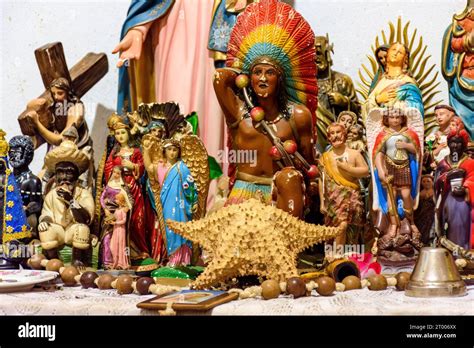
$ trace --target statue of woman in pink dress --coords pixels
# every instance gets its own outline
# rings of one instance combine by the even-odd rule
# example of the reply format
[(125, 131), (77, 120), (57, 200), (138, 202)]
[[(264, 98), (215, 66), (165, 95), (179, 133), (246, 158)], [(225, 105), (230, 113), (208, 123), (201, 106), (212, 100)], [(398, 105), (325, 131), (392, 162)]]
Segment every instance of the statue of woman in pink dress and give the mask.
[(121, 192), (116, 195), (115, 200), (118, 206), (114, 213), (115, 220), (109, 223), (113, 225), (112, 236), (110, 242), (110, 249), (113, 261), (112, 268), (115, 269), (128, 269), (130, 265), (129, 254), (129, 249), (127, 245), (126, 227), (127, 221), (127, 213), (129, 208), (126, 195)]
[(105, 214), (105, 218), (101, 228), (102, 233), (101, 238), (100, 263), (106, 268), (113, 268), (113, 257), (111, 251), (111, 241), (114, 227), (113, 222), (115, 218), (115, 211), (119, 209), (117, 197), (121, 193), (125, 198), (128, 211), (132, 211), (132, 205), (133, 199), (130, 195), (128, 188), (124, 181), (122, 174), (123, 168), (120, 166), (115, 166), (105, 188), (100, 197), (100, 204)]

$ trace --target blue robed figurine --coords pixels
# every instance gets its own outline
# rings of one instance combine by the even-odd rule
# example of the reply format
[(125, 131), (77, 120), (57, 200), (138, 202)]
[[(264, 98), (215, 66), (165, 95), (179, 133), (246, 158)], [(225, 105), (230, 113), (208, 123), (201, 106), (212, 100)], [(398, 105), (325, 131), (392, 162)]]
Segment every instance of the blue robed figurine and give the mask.
[(199, 199), (198, 189), (190, 170), (181, 157), (181, 146), (180, 142), (174, 139), (166, 139), (160, 146), (163, 158), (155, 164), (150, 164), (149, 153), (151, 146), (149, 142), (144, 143), (144, 158), (148, 173), (153, 180), (152, 186), (154, 186), (153, 193), (155, 197), (155, 206), (158, 219), (163, 236), (164, 244), (168, 260), (167, 266), (185, 266), (191, 264), (192, 252), (192, 243), (188, 240), (172, 231), (168, 226), (167, 220), (182, 222), (191, 221), (199, 208)]
[(6, 133), (0, 129), (0, 206), (1, 208), (0, 221), (1, 228), (0, 233), (0, 238), (2, 245), (2, 254), (0, 257), (0, 268), (13, 268), (16, 266), (12, 262), (14, 258), (23, 259), (30, 255), (21, 255), (21, 250), (16, 246), (20, 245), (20, 241), (28, 239), (32, 237), (31, 229), (27, 221), (26, 215), (23, 207), (22, 198), (14, 176), (9, 166), (7, 157), (8, 153), (8, 144), (5, 138)]

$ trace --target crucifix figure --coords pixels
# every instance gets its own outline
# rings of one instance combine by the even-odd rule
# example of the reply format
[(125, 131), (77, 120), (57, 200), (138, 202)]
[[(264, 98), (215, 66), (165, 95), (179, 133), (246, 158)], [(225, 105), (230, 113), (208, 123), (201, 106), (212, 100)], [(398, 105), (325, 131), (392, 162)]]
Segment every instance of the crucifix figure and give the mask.
[(35, 50), (35, 55), (42, 78), (46, 90), (37, 98), (29, 102), (26, 109), (18, 118), (19, 124), (23, 134), (31, 136), (35, 149), (45, 143), (48, 143), (48, 150), (54, 146), (58, 146), (63, 140), (64, 133), (74, 126), (78, 134), (77, 145), (92, 158), (92, 143), (84, 116), (84, 107), (80, 98), (108, 72), (108, 62), (105, 53), (89, 53), (69, 70), (66, 63), (62, 43), (57, 42), (45, 45)]

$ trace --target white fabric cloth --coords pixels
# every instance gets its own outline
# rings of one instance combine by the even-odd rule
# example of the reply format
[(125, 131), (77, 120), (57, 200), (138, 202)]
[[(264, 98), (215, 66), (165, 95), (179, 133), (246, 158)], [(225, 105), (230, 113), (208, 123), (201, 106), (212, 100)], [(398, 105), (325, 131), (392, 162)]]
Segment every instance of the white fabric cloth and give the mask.
[[(179, 312), (179, 314), (214, 315), (474, 315), (474, 286), (469, 286), (467, 296), (452, 298), (414, 298), (408, 297), (392, 288), (384, 291), (371, 291), (366, 289), (338, 292), (334, 295), (329, 297), (322, 297), (313, 291), (313, 296), (295, 299), (289, 296), (280, 296), (280, 298), (266, 301), (262, 299), (249, 299), (233, 301), (216, 307), (208, 312)], [(65, 287), (61, 290), (51, 291), (42, 291), (38, 289), (29, 292), (0, 294), (0, 314), (5, 315), (159, 315), (158, 311), (142, 310), (136, 307), (137, 303), (154, 297), (154, 295), (140, 296), (136, 294), (120, 295), (114, 290), (83, 289), (79, 287)]]

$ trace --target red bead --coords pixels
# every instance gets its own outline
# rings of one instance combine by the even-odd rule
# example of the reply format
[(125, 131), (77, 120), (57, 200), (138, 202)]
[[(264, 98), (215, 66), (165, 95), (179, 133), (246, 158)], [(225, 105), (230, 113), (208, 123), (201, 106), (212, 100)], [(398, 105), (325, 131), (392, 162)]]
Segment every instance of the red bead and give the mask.
[(272, 146), (269, 151), (270, 155), (273, 159), (274, 160), (280, 160), (281, 158), (282, 157), (280, 152), (276, 146)]
[(310, 179), (313, 179), (317, 177), (319, 173), (319, 171), (316, 165), (310, 165), (310, 167), (307, 171), (307, 174)]

